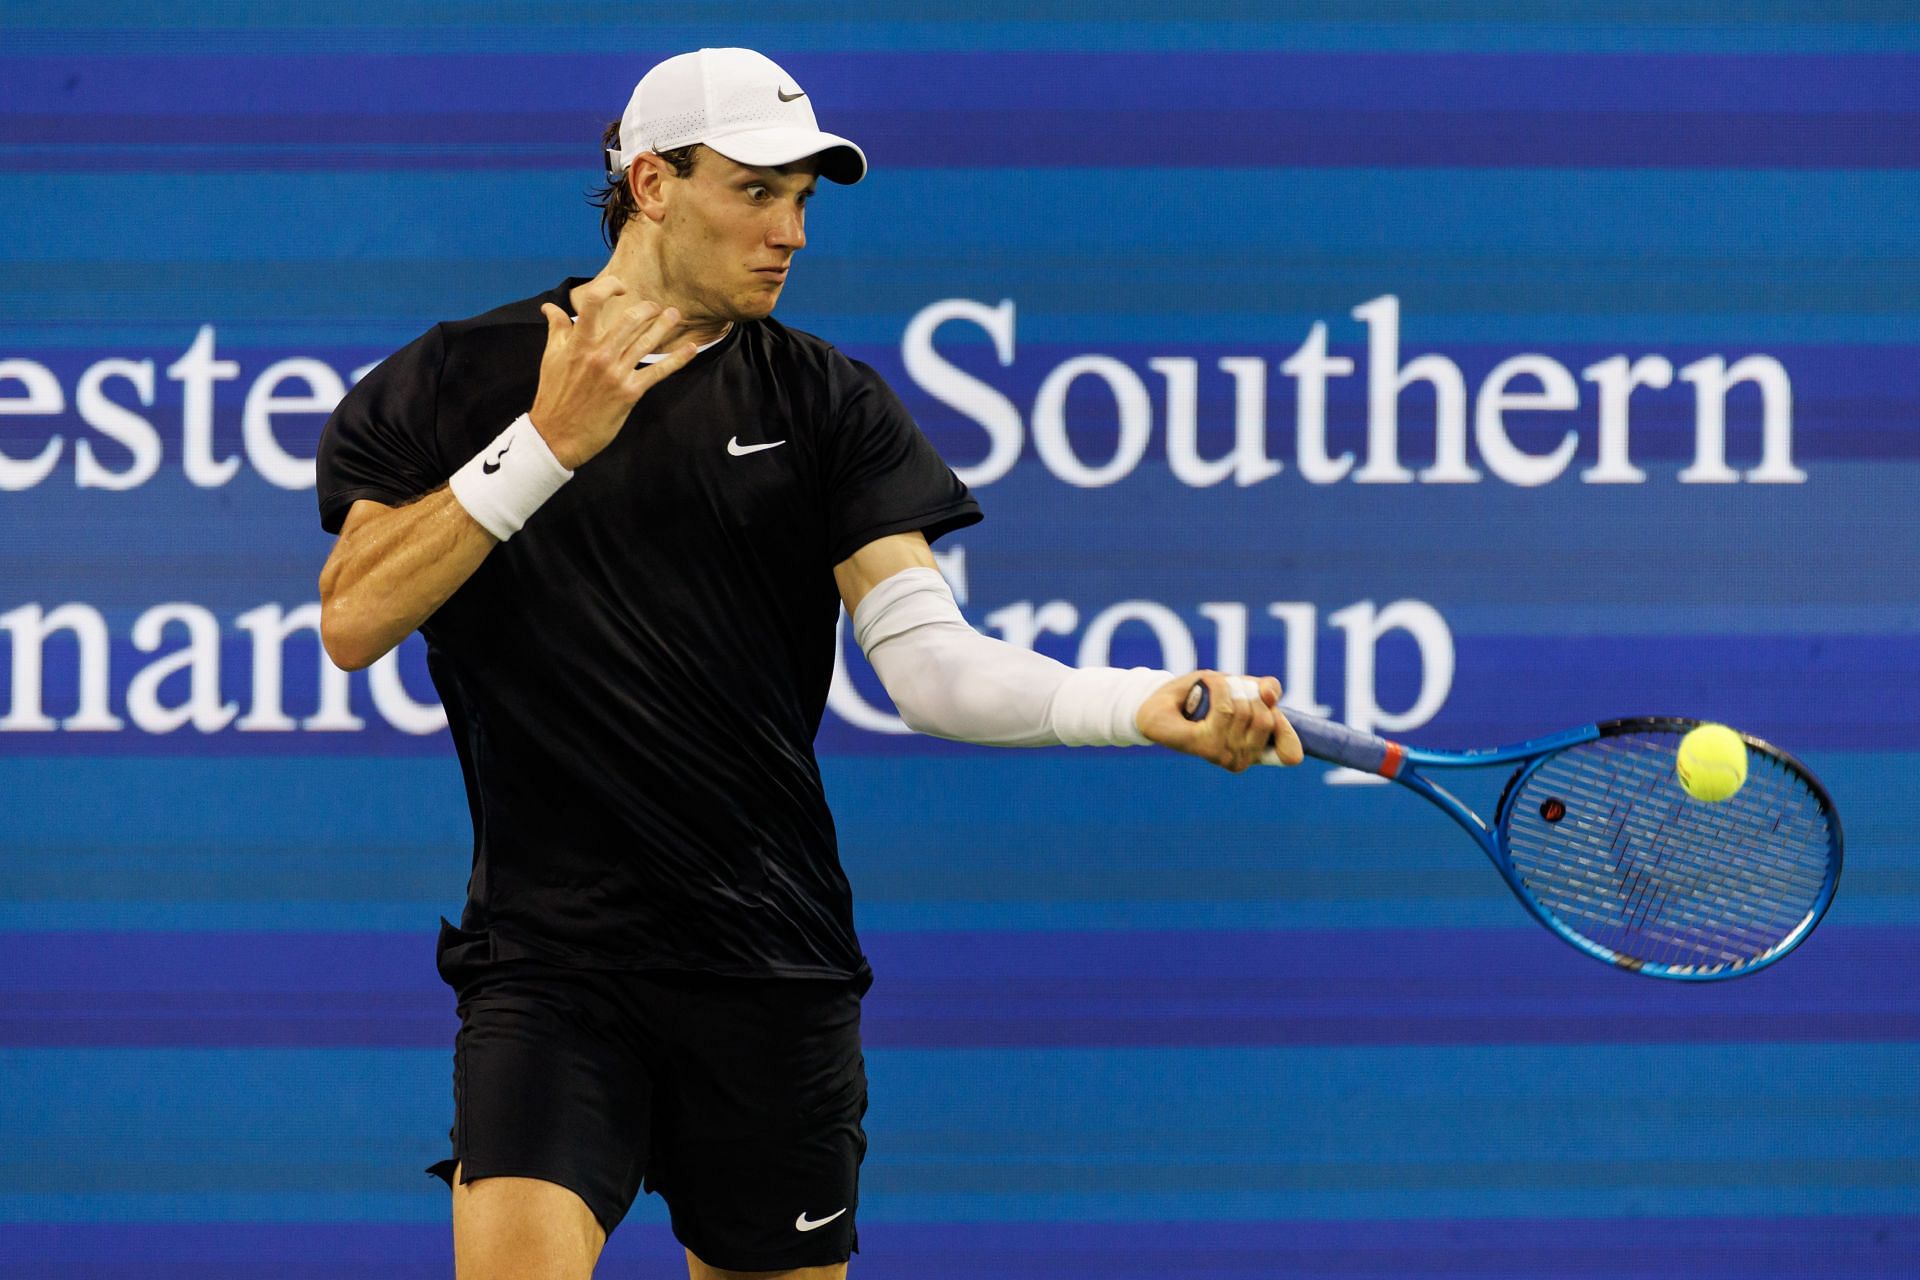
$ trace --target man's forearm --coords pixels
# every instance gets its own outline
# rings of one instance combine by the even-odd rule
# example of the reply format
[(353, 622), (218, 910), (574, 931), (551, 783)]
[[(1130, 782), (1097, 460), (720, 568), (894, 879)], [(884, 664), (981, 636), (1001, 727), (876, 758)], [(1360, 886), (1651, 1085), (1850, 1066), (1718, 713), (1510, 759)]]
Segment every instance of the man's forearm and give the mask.
[(471, 576), (498, 541), (469, 515), (450, 490), (442, 487), (403, 507), (387, 508), (371, 503), (357, 506), (321, 575), (322, 638), (330, 658), (345, 670), (366, 667), (389, 651), (430, 616)]
[(915, 567), (897, 573), (866, 594), (855, 611), (855, 634), (906, 724), (918, 732), (984, 745), (1009, 746), (1082, 745), (1144, 745), (1150, 740), (1135, 722), (1139, 706), (1173, 674), (1142, 668), (1124, 671), (1107, 668), (1076, 670), (1043, 655), (976, 633), (965, 621), (936, 569)]

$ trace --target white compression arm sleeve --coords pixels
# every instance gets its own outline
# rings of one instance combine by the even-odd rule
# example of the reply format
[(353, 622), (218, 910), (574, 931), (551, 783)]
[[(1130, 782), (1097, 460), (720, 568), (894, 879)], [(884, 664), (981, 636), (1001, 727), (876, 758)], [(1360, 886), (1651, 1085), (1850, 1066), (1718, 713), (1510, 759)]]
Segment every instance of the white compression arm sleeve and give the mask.
[(964, 620), (945, 581), (934, 569), (915, 567), (889, 577), (862, 598), (853, 618), (857, 639), (909, 728), (932, 736), (996, 746), (1097, 745), (1145, 745), (1148, 740), (1139, 731), (1134, 718), (1148, 696), (1175, 676), (1152, 669), (1072, 668), (1047, 657), (974, 631)]

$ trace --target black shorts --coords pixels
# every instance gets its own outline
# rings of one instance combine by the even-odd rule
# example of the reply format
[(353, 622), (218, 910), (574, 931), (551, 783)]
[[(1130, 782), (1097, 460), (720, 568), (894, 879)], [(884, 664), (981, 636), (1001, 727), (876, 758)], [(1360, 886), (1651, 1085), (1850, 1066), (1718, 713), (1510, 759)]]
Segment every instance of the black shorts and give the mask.
[(679, 1241), (709, 1265), (728, 1270), (779, 1270), (844, 1262), (857, 1247), (855, 1225), (867, 1090), (859, 1033), (860, 1000), (868, 979), (739, 978), (697, 973), (585, 970), (529, 959), (470, 961), (473, 934), (442, 927), (441, 974), (458, 995), (459, 1030), (455, 1041), (453, 1157), (428, 1169), (451, 1184), (457, 1162), (464, 1182), (491, 1176), (533, 1177), (575, 1190), (610, 1234), (642, 1189), (664, 1196)]

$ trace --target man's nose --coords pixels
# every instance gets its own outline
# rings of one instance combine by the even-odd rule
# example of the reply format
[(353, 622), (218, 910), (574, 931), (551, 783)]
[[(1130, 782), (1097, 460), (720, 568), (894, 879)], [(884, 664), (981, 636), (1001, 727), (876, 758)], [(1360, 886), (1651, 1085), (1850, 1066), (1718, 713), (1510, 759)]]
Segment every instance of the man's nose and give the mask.
[(806, 242), (803, 211), (796, 206), (787, 206), (783, 214), (776, 219), (768, 234), (768, 243), (770, 247), (793, 251), (803, 248)]

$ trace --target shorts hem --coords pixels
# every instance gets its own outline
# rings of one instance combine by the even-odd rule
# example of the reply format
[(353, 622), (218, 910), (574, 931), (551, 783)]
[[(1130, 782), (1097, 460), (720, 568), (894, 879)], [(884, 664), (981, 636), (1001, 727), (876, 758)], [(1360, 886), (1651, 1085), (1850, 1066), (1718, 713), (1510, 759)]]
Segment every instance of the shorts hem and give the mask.
[(468, 1157), (457, 1156), (426, 1167), (425, 1172), (442, 1180), (452, 1189), (456, 1166), (462, 1174), (461, 1185), (492, 1177), (520, 1177), (546, 1182), (571, 1191), (585, 1203), (608, 1237), (626, 1217), (627, 1210), (609, 1211), (594, 1202), (596, 1197), (565, 1175), (556, 1175), (552, 1170), (508, 1163), (492, 1164), (481, 1162), (477, 1165)]
[(725, 1271), (746, 1272), (775, 1272), (806, 1268), (831, 1266), (849, 1263), (852, 1254), (858, 1252), (857, 1240), (849, 1249), (809, 1253), (801, 1251), (778, 1254), (731, 1253), (723, 1249), (708, 1251), (687, 1240), (675, 1231), (675, 1239), (707, 1266)]

